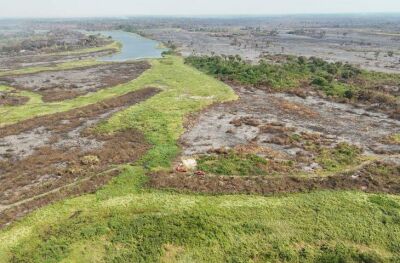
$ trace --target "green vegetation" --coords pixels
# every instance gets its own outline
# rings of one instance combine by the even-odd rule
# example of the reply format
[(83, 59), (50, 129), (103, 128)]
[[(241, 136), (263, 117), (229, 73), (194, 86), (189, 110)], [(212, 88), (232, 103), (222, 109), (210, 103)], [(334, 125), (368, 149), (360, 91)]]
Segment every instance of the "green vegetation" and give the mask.
[(122, 44), (116, 41), (113, 42), (107, 45), (99, 47), (95, 47), (83, 49), (76, 50), (70, 51), (66, 51), (54, 53), (53, 55), (76, 55), (90, 53), (99, 52), (104, 51), (111, 50), (114, 52), (118, 52), (121, 50), (122, 46)]
[(398, 176), (400, 173), (400, 167), (395, 165), (390, 165), (383, 163), (379, 163), (379, 162), (374, 165), (368, 166), (367, 169), (369, 173), (375, 176)]
[(131, 25), (120, 25), (116, 28), (119, 30), (132, 33), (137, 34), (141, 36), (145, 37), (146, 35), (143, 31), (139, 30), (135, 27)]
[[(13, 93), (15, 96), (28, 97), (29, 99), (29, 101), (25, 104), (31, 104), (31, 105), (35, 104), (42, 103), (41, 95), (38, 94), (34, 92), (27, 91), (23, 91), (17, 90), (8, 86), (0, 85), (0, 91), (13, 91)], [(14, 106), (0, 106), (0, 113), (2, 110), (10, 109), (14, 108), (12, 107)]]
[(327, 171), (338, 171), (347, 166), (357, 164), (360, 162), (361, 152), (362, 152), (358, 147), (344, 143), (339, 143), (336, 147), (331, 149), (329, 148), (325, 148), (319, 149), (319, 155), (317, 159), (318, 163)]
[(240, 56), (227, 56), (222, 57), (218, 56), (206, 57), (207, 56), (199, 57), (191, 56), (186, 59), (186, 63), (190, 64), (205, 72), (216, 76), (224, 80), (232, 81), (236, 81), (242, 84), (247, 84), (259, 86), (266, 86), (275, 89), (288, 89), (298, 87), (301, 82), (307, 81), (315, 85), (323, 87), (328, 85), (333, 82), (335, 78), (348, 79), (361, 73), (358, 69), (348, 64), (336, 63), (329, 63), (317, 58), (313, 57), (309, 59), (302, 57), (297, 58), (289, 56), (279, 63), (270, 63), (265, 60), (260, 60), (259, 64), (253, 65), (241, 59)]
[(228, 153), (221, 155), (212, 155), (202, 156), (197, 160), (198, 164), (198, 169), (209, 173), (221, 175), (238, 175), (245, 176), (254, 175), (252, 176), (261, 175), (266, 175), (267, 173), (266, 167), (268, 164), (267, 160), (254, 154), (239, 154), (232, 151)]
[(375, 88), (378, 86), (383, 86), (392, 84), (397, 86), (400, 82), (400, 74), (395, 74), (375, 73), (363, 71), (349, 64), (345, 64), (338, 62), (334, 63), (330, 63), (318, 58), (312, 57), (311, 58), (287, 56), (272, 58), (278, 61), (261, 60), (258, 64), (251, 64), (241, 59), (240, 56), (191, 56), (186, 59), (186, 63), (191, 65), (204, 72), (217, 77), (222, 80), (246, 85), (261, 86), (281, 91), (285, 91), (308, 86), (313, 86), (317, 89), (323, 91), (326, 95), (343, 99), (366, 101), (373, 103), (388, 104), (385, 106), (400, 106), (399, 98), (387, 91), (380, 91)]
[(392, 141), (397, 144), (400, 144), (400, 134), (398, 133), (399, 134), (395, 134), (391, 136)]
[(187, 262), (309, 262), (386, 262), (399, 260), (400, 225), (398, 220), (400, 212), (400, 199), (397, 197), (349, 192), (322, 192), (275, 197), (240, 196), (206, 196), (186, 195), (163, 192), (142, 190), (139, 182), (144, 180), (143, 171), (136, 168), (129, 168), (108, 187), (94, 195), (77, 198), (45, 208), (29, 217), (1, 236), (0, 250), (9, 247), (3, 255), (4, 263), (8, 256), (15, 262)]
[[(303, 176), (303, 173), (298, 171), (294, 173), (293, 165), (294, 161), (284, 161), (271, 166), (268, 160), (255, 154), (248, 154), (238, 153), (234, 151), (229, 151), (228, 153), (216, 155), (206, 155), (200, 156), (197, 160), (199, 170), (209, 173), (218, 175), (239, 176), (253, 176), (280, 175), (289, 173), (298, 176)], [(356, 146), (345, 143), (341, 143), (333, 148), (322, 147), (313, 143), (312, 141), (304, 141), (307, 149), (315, 153), (316, 157), (316, 162), (320, 164), (322, 168), (318, 173), (330, 174), (341, 171), (344, 169), (359, 165), (363, 160), (361, 155), (362, 151)], [(304, 139), (300, 136), (302, 135), (294, 134), (289, 138), (294, 141), (300, 141)]]
[[(388, 195), (374, 195), (356, 192), (320, 192), (271, 197), (237, 195), (233, 196), (206, 196), (158, 191), (144, 188), (147, 171), (169, 168), (179, 149), (177, 140), (183, 131), (183, 116), (216, 102), (236, 99), (235, 95), (229, 87), (183, 64), (182, 60), (176, 56), (152, 61), (153, 67), (137, 79), (129, 83), (59, 104), (59, 109), (53, 109), (46, 104), (38, 105), (45, 113), (35, 110), (34, 115), (56, 112), (96, 102), (107, 97), (150, 86), (162, 88), (162, 92), (146, 101), (120, 112), (97, 128), (98, 132), (112, 132), (131, 127), (140, 129), (153, 147), (138, 163), (121, 167), (124, 171), (109, 184), (94, 194), (68, 199), (40, 209), (4, 230), (0, 231), (0, 262), (314, 262), (386, 262), (400, 260), (400, 197)], [(2, 117), (1, 123), (27, 118), (30, 107), (21, 106), (10, 109), (11, 117)]]

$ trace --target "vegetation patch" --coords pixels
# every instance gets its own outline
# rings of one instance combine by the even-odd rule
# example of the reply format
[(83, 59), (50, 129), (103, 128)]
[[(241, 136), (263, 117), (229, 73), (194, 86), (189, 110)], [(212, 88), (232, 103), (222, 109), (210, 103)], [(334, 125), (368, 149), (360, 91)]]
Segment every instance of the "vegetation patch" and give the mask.
[(238, 154), (232, 151), (229, 152), (229, 153), (221, 155), (206, 155), (202, 156), (197, 160), (198, 164), (198, 169), (205, 172), (213, 174), (222, 175), (232, 175), (249, 176), (266, 175), (267, 171), (266, 167), (268, 163), (266, 159), (261, 157), (254, 154)]
[(3, 91), (0, 90), (0, 106), (13, 106), (22, 105), (28, 102), (29, 100), (29, 98), (24, 96), (22, 96), (15, 91), (14, 90), (10, 91), (5, 90)]
[(358, 147), (344, 143), (340, 143), (332, 149), (327, 148), (323, 148), (319, 150), (319, 155), (317, 158), (318, 163), (327, 171), (337, 171), (346, 166), (357, 164), (360, 160), (360, 156), (362, 152)]
[(122, 44), (116, 41), (115, 41), (111, 43), (103, 46), (98, 47), (94, 47), (82, 49), (74, 50), (70, 51), (66, 51), (54, 53), (54, 55), (77, 55), (89, 53), (94, 53), (108, 51), (112, 53), (119, 52), (120, 52), (121, 48), (122, 48)]
[(400, 135), (398, 132), (397, 134), (393, 134), (383, 139), (383, 142), (391, 144), (399, 145), (400, 143)]

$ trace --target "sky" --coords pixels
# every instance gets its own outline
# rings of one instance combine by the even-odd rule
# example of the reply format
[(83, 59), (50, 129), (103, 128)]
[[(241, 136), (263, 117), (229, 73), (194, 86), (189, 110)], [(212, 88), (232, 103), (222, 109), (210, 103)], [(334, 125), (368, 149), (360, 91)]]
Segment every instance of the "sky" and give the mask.
[(116, 16), (151, 15), (183, 15), (187, 16), (194, 15), (254, 15), (287, 14), (336, 13), (369, 13), (400, 12), (400, 0), (0, 0), (0, 18), (19, 17), (83, 17)]

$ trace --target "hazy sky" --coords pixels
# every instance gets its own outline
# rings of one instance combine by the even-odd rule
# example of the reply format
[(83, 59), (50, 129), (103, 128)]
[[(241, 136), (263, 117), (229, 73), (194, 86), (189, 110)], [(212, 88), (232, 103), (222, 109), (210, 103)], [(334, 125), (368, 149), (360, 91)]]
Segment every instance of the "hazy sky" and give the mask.
[(110, 16), (133, 15), (221, 15), (244, 14), (254, 15), (259, 14), (314, 13), (347, 13), (384, 12), (400, 12), (400, 0), (0, 0), (0, 18), (11, 17), (66, 17), (89, 16)]

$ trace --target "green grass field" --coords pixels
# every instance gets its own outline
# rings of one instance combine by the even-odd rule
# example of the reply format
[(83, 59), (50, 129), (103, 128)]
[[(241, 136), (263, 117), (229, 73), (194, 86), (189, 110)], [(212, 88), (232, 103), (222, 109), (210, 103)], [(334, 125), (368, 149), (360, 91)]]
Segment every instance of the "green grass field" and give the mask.
[(183, 130), (184, 117), (213, 103), (237, 99), (235, 94), (228, 86), (184, 64), (182, 58), (168, 57), (164, 59), (152, 61), (152, 68), (130, 83), (107, 89), (79, 98), (55, 104), (40, 103), (0, 109), (0, 124), (12, 123), (29, 117), (63, 111), (146, 87), (157, 87), (164, 90), (150, 99), (116, 114), (108, 121), (97, 127), (97, 132), (112, 132), (131, 127), (141, 130), (153, 147), (140, 161), (133, 165), (124, 165), (122, 174), (96, 193), (69, 199), (40, 209), (0, 232), (0, 262), (394, 262), (400, 260), (400, 196), (368, 194), (358, 192), (334, 192), (326, 191), (269, 197), (240, 195), (214, 196), (176, 193), (145, 188), (146, 173), (153, 170), (168, 169), (180, 150), (177, 141)]

